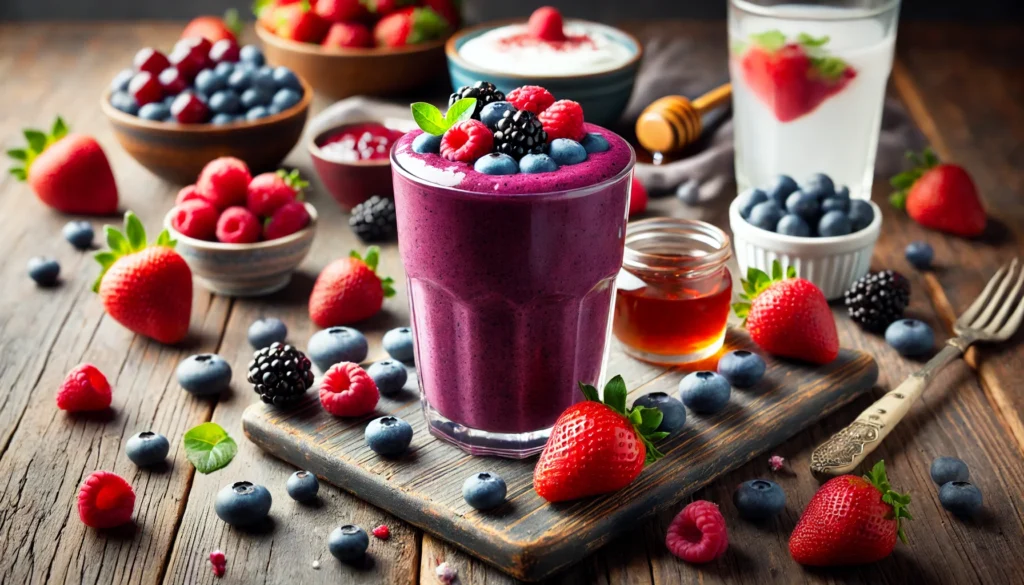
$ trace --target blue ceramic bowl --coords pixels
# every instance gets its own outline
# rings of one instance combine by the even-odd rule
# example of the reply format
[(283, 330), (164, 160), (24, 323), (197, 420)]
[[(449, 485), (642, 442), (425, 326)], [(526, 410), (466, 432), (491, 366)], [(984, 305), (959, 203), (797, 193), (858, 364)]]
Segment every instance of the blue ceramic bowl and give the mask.
[(483, 80), (493, 82), (504, 93), (524, 85), (538, 85), (546, 88), (558, 99), (571, 99), (581, 104), (588, 122), (607, 127), (613, 125), (618, 121), (630, 98), (643, 53), (642, 45), (635, 37), (620, 30), (608, 27), (614, 41), (620, 43), (630, 49), (634, 55), (630, 61), (615, 69), (599, 73), (576, 75), (518, 75), (482, 68), (468, 62), (459, 55), (460, 48), (469, 40), (498, 27), (523, 22), (519, 21), (498, 21), (462, 30), (448, 40), (445, 47), (450, 75), (454, 89)]

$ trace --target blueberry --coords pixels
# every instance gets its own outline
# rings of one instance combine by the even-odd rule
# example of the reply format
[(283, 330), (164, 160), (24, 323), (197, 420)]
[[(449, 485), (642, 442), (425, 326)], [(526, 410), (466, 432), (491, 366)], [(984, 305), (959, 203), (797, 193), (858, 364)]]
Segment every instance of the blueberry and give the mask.
[(610, 144), (604, 136), (598, 133), (591, 132), (586, 134), (582, 139), (581, 143), (588, 154), (604, 152), (610, 149)]
[(584, 147), (578, 142), (570, 139), (562, 138), (558, 138), (551, 141), (549, 145), (549, 152), (551, 157), (557, 164), (562, 166), (583, 163), (587, 158), (587, 153)]
[(438, 154), (442, 137), (426, 133), (422, 133), (414, 139), (412, 147), (414, 151), (420, 154)]
[(506, 101), (498, 101), (487, 104), (480, 112), (480, 120), (490, 128), (494, 130), (506, 112), (510, 112), (514, 113), (517, 109), (512, 104)]
[(408, 327), (399, 327), (386, 332), (382, 340), (382, 345), (389, 355), (396, 360), (406, 363), (412, 362), (414, 358), (414, 342), (412, 330)]
[(800, 188), (807, 193), (821, 199), (835, 195), (835, 185), (831, 178), (822, 173), (811, 174), (801, 185)]
[(930, 467), (930, 476), (935, 483), (940, 486), (953, 481), (966, 482), (969, 478), (969, 469), (966, 463), (959, 458), (951, 457), (939, 457), (934, 459)]
[(234, 115), (226, 113), (217, 113), (211, 118), (210, 123), (214, 125), (224, 125), (233, 123), (237, 121), (237, 117)]
[(245, 481), (240, 481), (224, 487), (218, 492), (215, 502), (215, 511), (218, 517), (229, 525), (237, 527), (245, 527), (257, 525), (267, 517), (272, 504), (272, 497), (270, 493), (264, 486)]
[(983, 504), (982, 492), (974, 485), (965, 481), (952, 481), (942, 485), (939, 491), (939, 498), (941, 506), (959, 518), (964, 519), (974, 517), (981, 511)]
[(772, 183), (765, 191), (769, 198), (773, 200), (780, 207), (784, 206), (787, 198), (790, 194), (797, 190), (798, 186), (794, 179), (786, 175), (779, 175), (774, 178)]
[(678, 186), (675, 193), (676, 197), (683, 203), (687, 205), (696, 205), (700, 203), (700, 195), (699, 182), (693, 179), (685, 181)]
[(519, 164), (521, 172), (529, 174), (533, 174), (558, 171), (558, 164), (549, 156), (545, 154), (527, 154), (520, 160)]
[(481, 472), (470, 476), (463, 482), (462, 493), (465, 500), (469, 505), (478, 510), (486, 510), (499, 506), (505, 499), (507, 492), (506, 482), (497, 474), (493, 472)]
[(215, 73), (224, 80), (225, 84), (226, 84), (228, 77), (234, 72), (235, 68), (234, 62), (224, 61), (217, 64), (214, 68), (214, 73)]
[(481, 173), (489, 175), (510, 175), (517, 174), (519, 170), (517, 163), (511, 156), (503, 153), (489, 153), (479, 158), (474, 164), (474, 170)]
[(134, 464), (140, 467), (147, 467), (157, 465), (165, 460), (169, 451), (169, 443), (167, 438), (161, 434), (145, 431), (136, 434), (129, 438), (125, 447), (125, 454)]
[(787, 214), (781, 218), (776, 226), (776, 232), (780, 234), (797, 237), (811, 237), (811, 232), (810, 227), (804, 219), (794, 214)]
[(255, 349), (261, 349), (269, 346), (275, 342), (285, 343), (288, 331), (286, 326), (280, 319), (272, 317), (261, 317), (253, 322), (249, 327), (247, 333), (247, 338), (250, 345)]
[(367, 370), (368, 375), (373, 379), (381, 395), (388, 396), (393, 396), (399, 393), (405, 385), (408, 375), (405, 366), (399, 362), (394, 360), (383, 360), (371, 364)]
[(236, 114), (240, 112), (242, 108), (239, 96), (235, 91), (228, 89), (218, 91), (212, 94), (208, 100), (208, 104), (212, 112), (228, 114)]
[(364, 335), (356, 329), (345, 327), (337, 326), (319, 331), (310, 338), (307, 346), (309, 358), (322, 372), (326, 372), (331, 366), (341, 362), (347, 362), (360, 363), (365, 360), (368, 353), (368, 343)]
[(48, 257), (32, 257), (28, 262), (27, 267), (29, 276), (40, 286), (48, 287), (57, 284), (60, 269), (60, 265), (55, 259)]
[(206, 95), (211, 95), (220, 90), (225, 89), (226, 85), (226, 80), (218, 75), (211, 69), (203, 69), (196, 75), (194, 83), (195, 89), (199, 92)]
[(928, 243), (921, 241), (916, 241), (907, 245), (905, 249), (905, 256), (908, 262), (916, 268), (923, 270), (930, 268), (934, 257), (934, 250)]
[(369, 544), (368, 534), (361, 528), (354, 525), (344, 525), (331, 532), (328, 539), (328, 547), (331, 554), (341, 562), (354, 563), (361, 560), (364, 556)]
[(128, 68), (120, 71), (112, 80), (109, 87), (112, 92), (126, 92), (131, 79), (135, 74), (135, 70)]
[(276, 91), (273, 96), (271, 102), (273, 107), (277, 107), (282, 111), (289, 109), (298, 104), (301, 100), (301, 94), (290, 88), (283, 88)]
[(777, 225), (782, 218), (784, 214), (781, 208), (772, 200), (769, 200), (756, 205), (751, 209), (749, 217), (747, 218), (749, 223), (767, 231), (775, 231)]
[(813, 222), (818, 218), (820, 211), (820, 203), (818, 198), (801, 190), (798, 190), (788, 196), (785, 207), (788, 212), (799, 216), (808, 222)]
[(933, 329), (924, 322), (913, 319), (900, 319), (890, 324), (885, 330), (885, 340), (890, 345), (902, 356), (918, 356), (928, 353), (934, 346), (935, 341)]
[(319, 488), (319, 484), (318, 480), (314, 474), (308, 471), (300, 470), (290, 475), (286, 483), (286, 491), (291, 498), (299, 502), (310, 502), (316, 499)]
[(259, 67), (264, 65), (265, 61), (264, 55), (256, 45), (245, 45), (240, 48), (239, 58), (241, 62), (251, 64)]
[(153, 102), (141, 106), (138, 112), (138, 117), (144, 119), (154, 121), (165, 121), (170, 117), (171, 113), (169, 108), (165, 103), (159, 102)]
[(753, 208), (755, 206), (768, 200), (769, 196), (761, 189), (752, 188), (740, 193), (737, 198), (740, 200), (739, 207), (739, 213), (744, 219), (748, 219)]
[(269, 92), (261, 88), (252, 87), (242, 92), (240, 100), (243, 109), (250, 110), (258, 106), (268, 106), (273, 96)]
[(94, 240), (94, 230), (91, 224), (87, 221), (71, 220), (62, 228), (62, 233), (65, 239), (77, 249), (84, 250), (91, 248)]
[(130, 115), (137, 115), (139, 110), (139, 106), (135, 98), (125, 92), (120, 91), (112, 93), (110, 100), (111, 105), (116, 109)]
[(272, 70), (272, 78), (277, 88), (288, 88), (300, 93), (304, 90), (296, 74), (285, 66), (278, 66)]
[(215, 354), (197, 354), (189, 357), (182, 361), (177, 368), (176, 373), (177, 381), (182, 388), (191, 393), (198, 396), (209, 396), (219, 394), (228, 388), (232, 375), (231, 367), (224, 359)]
[(830, 211), (822, 216), (817, 225), (817, 232), (819, 236), (824, 237), (844, 236), (851, 233), (851, 222), (847, 215), (839, 211)]
[(679, 388), (682, 401), (689, 408), (695, 412), (705, 414), (712, 414), (724, 408), (728, 402), (731, 391), (730, 383), (722, 376), (714, 372), (706, 371), (700, 371), (689, 374), (680, 381)]
[(252, 84), (254, 74), (251, 69), (243, 68), (236, 68), (230, 75), (227, 80), (228, 87), (236, 91), (241, 92), (249, 88)]
[(653, 392), (637, 398), (633, 405), (634, 407), (639, 406), (659, 409), (663, 416), (662, 421), (656, 431), (672, 433), (678, 431), (684, 426), (686, 418), (686, 411), (684, 405), (677, 399), (663, 392)]
[(842, 186), (836, 188), (834, 192), (834, 197), (848, 201), (850, 200), (850, 194), (848, 186)]
[(406, 452), (410, 444), (413, 434), (412, 426), (402, 419), (392, 416), (385, 416), (371, 421), (367, 426), (364, 433), (364, 438), (369, 448), (380, 456), (397, 456)]
[(252, 85), (255, 88), (259, 88), (264, 90), (268, 93), (272, 94), (277, 87), (276, 83), (273, 78), (273, 69), (269, 67), (265, 66), (259, 68), (254, 71)]
[(723, 355), (718, 364), (718, 373), (722, 376), (733, 386), (740, 388), (748, 388), (757, 384), (763, 377), (766, 371), (766, 363), (760, 355), (746, 350), (735, 350)]
[(821, 202), (821, 212), (826, 213), (832, 211), (839, 211), (845, 213), (849, 213), (850, 201), (847, 197), (846, 199), (836, 196), (832, 197), (828, 197)]
[(784, 510), (786, 501), (785, 493), (779, 485), (769, 480), (755, 479), (743, 483), (739, 485), (733, 495), (733, 501), (741, 517), (751, 521), (760, 521), (767, 520), (778, 515)]
[(178, 96), (176, 95), (177, 94), (173, 95), (166, 96), (162, 102), (165, 106), (169, 109), (173, 103), (174, 99)]
[(863, 200), (856, 199), (850, 201), (850, 208), (848, 214), (852, 227), (853, 232), (859, 231), (869, 226), (872, 222), (874, 218), (874, 211), (868, 202)]
[(244, 119), (248, 121), (252, 121), (267, 117), (270, 115), (270, 111), (266, 107), (262, 106), (255, 106), (247, 111), (244, 115)]

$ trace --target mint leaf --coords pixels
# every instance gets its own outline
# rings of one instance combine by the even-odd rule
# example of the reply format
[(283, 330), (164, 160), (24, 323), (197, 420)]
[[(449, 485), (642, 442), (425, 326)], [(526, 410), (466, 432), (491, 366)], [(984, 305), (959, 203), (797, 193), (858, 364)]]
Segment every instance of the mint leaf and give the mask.
[(786, 37), (780, 30), (771, 30), (761, 33), (750, 35), (750, 39), (761, 48), (770, 52), (777, 51), (786, 45)]
[(445, 118), (437, 107), (425, 102), (417, 102), (410, 105), (414, 120), (420, 129), (429, 134), (441, 137), (448, 128)]
[(445, 115), (445, 122), (448, 128), (460, 122), (467, 120), (471, 118), (475, 109), (477, 101), (476, 98), (462, 98), (456, 102), (450, 107)]
[(222, 468), (228, 464), (237, 453), (237, 444), (219, 424), (208, 422), (194, 427), (185, 433), (183, 441), (187, 459), (191, 462), (200, 473), (207, 474)]
[(604, 390), (604, 403), (617, 412), (624, 414), (626, 413), (626, 401), (628, 392), (624, 380), (621, 375), (617, 375), (606, 383)]

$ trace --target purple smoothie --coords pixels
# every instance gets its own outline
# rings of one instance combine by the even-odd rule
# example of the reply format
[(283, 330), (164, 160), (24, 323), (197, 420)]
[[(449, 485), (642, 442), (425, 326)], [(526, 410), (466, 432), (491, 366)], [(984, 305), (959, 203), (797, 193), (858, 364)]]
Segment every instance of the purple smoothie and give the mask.
[(437, 155), (413, 153), (410, 145), (419, 132), (408, 133), (395, 145), (392, 156), (400, 251), (407, 275), (420, 388), (428, 405), (445, 419), (472, 430), (501, 435), (495, 447), (444, 430), (458, 427), (432, 424), (432, 429), (473, 452), (523, 456), (540, 449), (544, 441), (517, 450), (514, 435), (511, 444), (501, 444), (507, 435), (533, 434), (550, 428), (559, 414), (582, 397), (576, 382), (597, 383), (602, 374), (616, 276), (621, 266), (633, 155), (631, 147), (617, 135), (590, 124), (586, 130), (603, 134), (611, 146), (607, 152), (590, 154), (585, 162), (549, 173), (491, 176), (475, 172), (468, 164), (448, 161)]

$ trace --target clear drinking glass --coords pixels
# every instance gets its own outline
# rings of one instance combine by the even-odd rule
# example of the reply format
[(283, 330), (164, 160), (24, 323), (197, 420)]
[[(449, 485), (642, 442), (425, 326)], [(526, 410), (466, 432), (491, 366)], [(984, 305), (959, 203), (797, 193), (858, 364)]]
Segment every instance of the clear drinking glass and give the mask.
[(886, 85), (892, 65), (900, 0), (729, 0), (728, 22), (735, 131), (735, 169), (739, 189), (768, 186), (777, 174), (791, 175), (798, 181), (814, 173), (827, 173), (837, 185), (848, 185), (852, 197), (870, 198)]

